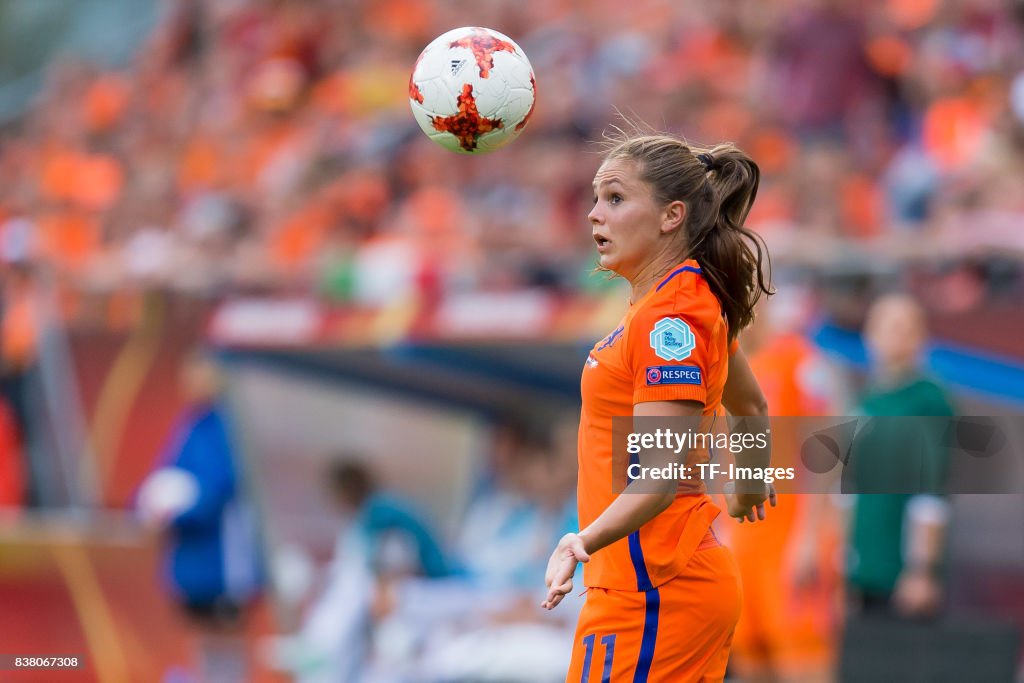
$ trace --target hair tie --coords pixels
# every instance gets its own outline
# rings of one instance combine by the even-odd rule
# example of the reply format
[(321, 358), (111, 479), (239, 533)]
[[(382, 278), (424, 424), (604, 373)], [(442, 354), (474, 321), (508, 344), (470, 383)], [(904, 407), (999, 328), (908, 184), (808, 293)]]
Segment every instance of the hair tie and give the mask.
[(714, 161), (710, 154), (704, 153), (696, 155), (696, 159), (704, 166), (706, 172), (713, 171)]

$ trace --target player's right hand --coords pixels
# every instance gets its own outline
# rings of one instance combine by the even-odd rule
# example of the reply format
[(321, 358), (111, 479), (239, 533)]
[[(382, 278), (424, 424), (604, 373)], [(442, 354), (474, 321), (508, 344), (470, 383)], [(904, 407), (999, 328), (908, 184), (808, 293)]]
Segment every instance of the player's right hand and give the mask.
[(726, 501), (728, 514), (741, 522), (745, 521), (753, 522), (766, 519), (764, 501), (768, 501), (771, 507), (775, 507), (777, 503), (775, 488), (770, 484), (765, 484), (765, 491), (761, 493), (736, 493), (734, 481), (725, 483), (723, 491)]
[(583, 541), (576, 533), (569, 533), (562, 537), (549, 559), (545, 576), (545, 581), (548, 588), (547, 598), (540, 605), (549, 611), (559, 604), (565, 595), (572, 591), (573, 585), (572, 578), (579, 563), (589, 561), (589, 556), (584, 547)]

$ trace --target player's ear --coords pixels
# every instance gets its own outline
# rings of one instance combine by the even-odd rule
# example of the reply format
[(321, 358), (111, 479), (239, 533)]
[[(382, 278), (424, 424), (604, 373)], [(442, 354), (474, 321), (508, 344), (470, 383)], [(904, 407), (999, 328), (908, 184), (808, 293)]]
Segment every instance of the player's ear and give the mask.
[(684, 222), (686, 215), (686, 205), (681, 201), (673, 201), (666, 205), (663, 211), (663, 219), (661, 228), (661, 232), (666, 234), (680, 229)]

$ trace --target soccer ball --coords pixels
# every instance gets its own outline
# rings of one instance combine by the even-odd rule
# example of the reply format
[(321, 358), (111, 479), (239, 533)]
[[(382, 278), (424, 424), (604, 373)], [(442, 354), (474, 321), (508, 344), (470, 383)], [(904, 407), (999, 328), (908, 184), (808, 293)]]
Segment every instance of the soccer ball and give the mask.
[(421, 53), (410, 76), (409, 87), (410, 104), (416, 121), (427, 136), (447, 149), (462, 153), (475, 154), (493, 151), (514, 140), (525, 127), (534, 109), (536, 94), (534, 73), (526, 55), (510, 38), (494, 30), (478, 27), (463, 27), (448, 32), (435, 39)]

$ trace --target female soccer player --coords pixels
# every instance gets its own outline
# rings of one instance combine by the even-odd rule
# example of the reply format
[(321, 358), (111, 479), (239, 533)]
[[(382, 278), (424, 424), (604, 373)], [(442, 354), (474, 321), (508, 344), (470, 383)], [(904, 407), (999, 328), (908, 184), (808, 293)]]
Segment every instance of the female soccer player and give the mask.
[[(700, 484), (676, 482), (654, 491), (634, 479), (620, 495), (612, 487), (622, 463), (612, 464), (612, 417), (619, 416), (712, 419), (726, 408), (736, 415), (766, 415), (767, 409), (759, 387), (734, 339), (752, 319), (754, 303), (769, 290), (762, 272), (762, 243), (743, 225), (759, 186), (759, 168), (748, 156), (728, 143), (703, 151), (666, 135), (623, 136), (609, 151), (594, 178), (595, 204), (589, 216), (601, 266), (627, 279), (632, 287), (629, 309), (619, 326), (592, 349), (583, 371), (579, 453), (578, 504), (582, 531), (564, 536), (550, 558), (546, 576), (548, 594), (542, 606), (552, 610), (572, 588), (572, 576), (581, 561), (588, 594), (578, 622), (568, 683), (721, 681), (724, 675), (732, 633), (739, 616), (740, 590), (734, 559), (710, 531), (719, 511)], [(774, 505), (774, 491), (761, 484), (726, 496), (728, 513), (741, 521), (763, 519), (766, 498)]]

